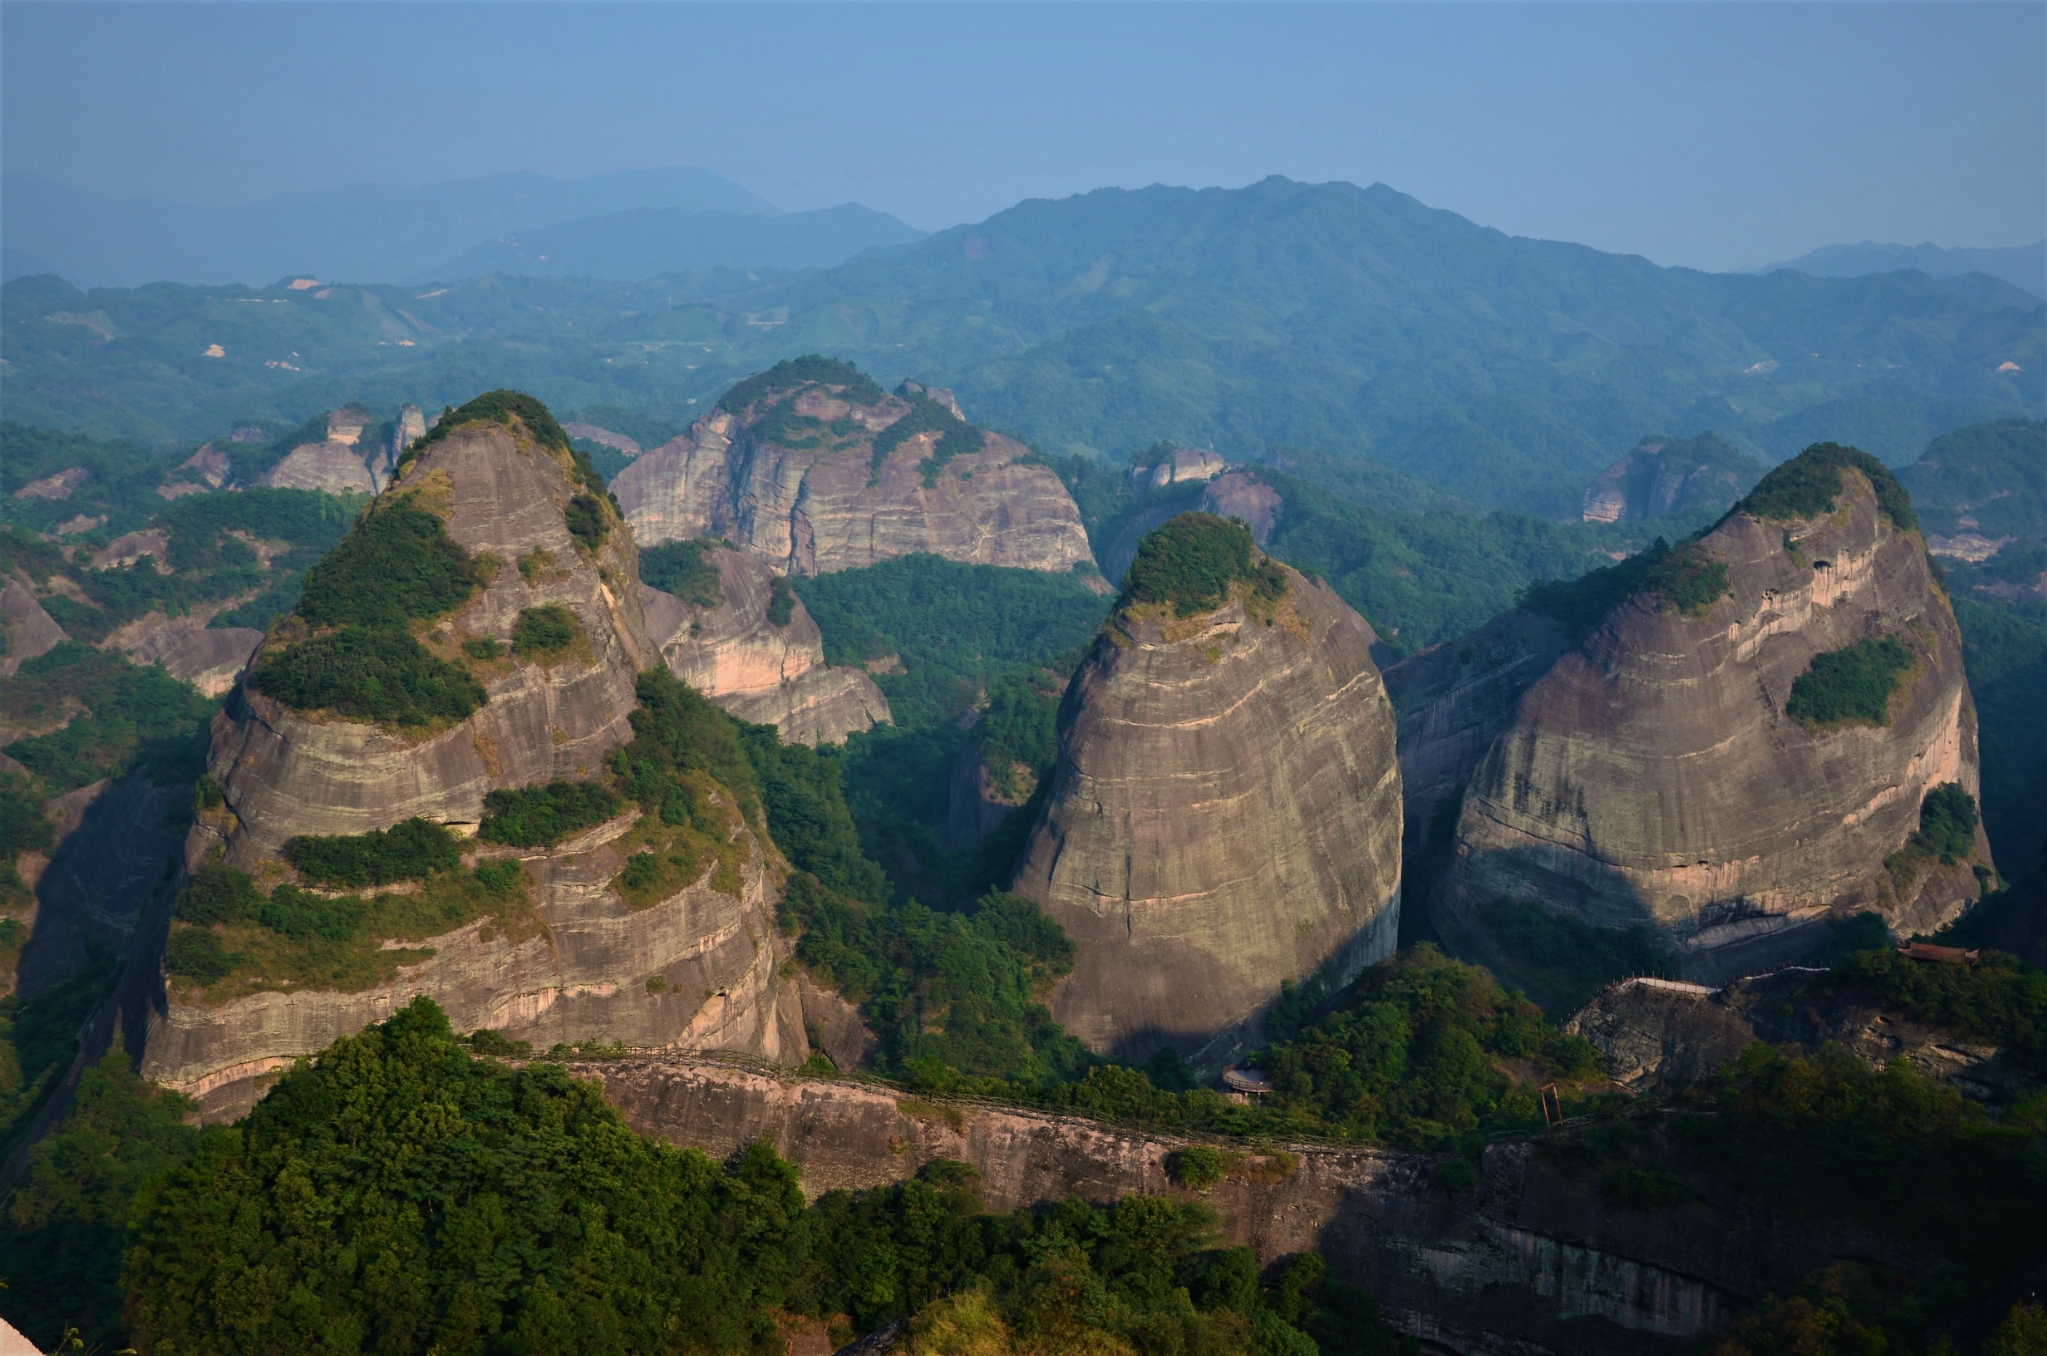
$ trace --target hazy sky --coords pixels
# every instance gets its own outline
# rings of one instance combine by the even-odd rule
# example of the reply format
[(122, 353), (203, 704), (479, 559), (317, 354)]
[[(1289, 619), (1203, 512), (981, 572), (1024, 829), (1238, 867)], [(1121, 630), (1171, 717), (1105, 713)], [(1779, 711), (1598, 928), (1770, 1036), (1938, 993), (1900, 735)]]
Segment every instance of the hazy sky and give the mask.
[(1242, 185), (1267, 175), (1386, 184), (1491, 226), (1714, 269), (1769, 262), (1842, 240), (2007, 246), (2047, 234), (2047, 4), (1176, 5), (30, 4), (0, 3), (0, 161), (96, 192), (222, 203), (365, 180), (412, 184), (525, 168), (568, 177), (612, 169), (701, 164), (793, 210), (856, 200), (928, 229), (980, 218), (1020, 200), (1120, 184)]

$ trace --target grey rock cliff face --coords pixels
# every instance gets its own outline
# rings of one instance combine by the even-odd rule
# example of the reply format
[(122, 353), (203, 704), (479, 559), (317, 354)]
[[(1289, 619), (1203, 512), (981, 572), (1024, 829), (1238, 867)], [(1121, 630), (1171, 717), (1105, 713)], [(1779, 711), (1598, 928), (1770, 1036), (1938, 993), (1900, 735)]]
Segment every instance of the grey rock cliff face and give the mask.
[[(1433, 922), (1452, 947), (1514, 975), (1513, 961), (1492, 942), (1481, 913), (1498, 898), (1529, 900), (1600, 927), (1654, 926), (1670, 939), (1690, 977), (1714, 978), (1782, 963), (1822, 941), (1824, 918), (1875, 909), (1898, 931), (1931, 930), (1958, 913), (1976, 888), (1966, 866), (1935, 868), (1898, 893), (1883, 865), (1916, 831), (1924, 793), (1946, 781), (1977, 794), (1976, 730), (1953, 612), (1932, 578), (1922, 540), (1881, 518), (1869, 482), (1849, 470), (1836, 513), (1812, 521), (1764, 522), (1738, 512), (1702, 540), (1705, 551), (1726, 564), (1731, 590), (1697, 620), (1656, 608), (1654, 594), (1628, 600), (1522, 695), (1513, 723), (1491, 745), (1464, 795), (1453, 864), (1433, 907)], [(1907, 686), (1892, 699), (1889, 724), (1809, 732), (1784, 713), (1791, 688), (1817, 655), (1883, 634), (1899, 634), (1919, 655)]]
[(886, 698), (866, 673), (856, 668), (826, 666), (819, 629), (799, 598), (794, 600), (788, 625), (777, 627), (767, 618), (775, 572), (759, 558), (721, 547), (709, 553), (719, 572), (722, 600), (716, 607), (693, 608), (670, 595), (642, 586), (641, 597), (649, 630), (671, 672), (740, 719), (777, 726), (784, 740), (812, 744), (840, 742), (848, 733), (892, 720)]
[(1369, 652), (1374, 633), (1331, 589), (1288, 570), (1289, 594), (1273, 625), (1259, 625), (1238, 601), (1199, 617), (1161, 621), (1133, 608), (1118, 615), (1068, 687), (1059, 716), (1060, 753), (1043, 813), (1020, 864), (1013, 888), (1043, 905), (1078, 944), (1077, 968), (1053, 992), (1053, 1014), (1094, 1050), (1142, 1059), (1166, 1044), (1215, 1069), (1260, 1037), (1262, 1015), (1287, 980), (1345, 982), (1394, 947), (1400, 898), (1401, 791), (1392, 710)]
[[(933, 454), (939, 435), (925, 432), (903, 442), (875, 472), (872, 456), (875, 436), (911, 412), (911, 403), (893, 395), (872, 406), (851, 405), (836, 388), (810, 384), (752, 409), (744, 420), (721, 408), (695, 423), (688, 434), (639, 457), (612, 485), (641, 544), (709, 535), (723, 536), (785, 573), (808, 574), (865, 566), (908, 553), (927, 552), (966, 562), (1062, 572), (1093, 558), (1077, 507), (1050, 468), (1030, 462), (1024, 445), (995, 433), (979, 434), (982, 450), (950, 459), (927, 489), (921, 467)], [(756, 436), (755, 427), (786, 404), (798, 416), (854, 430), (824, 445), (795, 449)]]
[[(489, 703), (460, 724), (422, 741), (367, 723), (293, 711), (242, 684), (215, 722), (208, 762), (230, 814), (196, 826), (186, 859), (195, 862), (220, 840), (230, 864), (270, 876), (285, 871), (277, 852), (295, 834), (357, 834), (417, 815), (456, 826), (478, 824), (488, 790), (599, 774), (609, 753), (630, 739), (637, 673), (660, 660), (642, 615), (635, 549), (626, 531), (615, 527), (592, 557), (579, 553), (562, 511), (575, 492), (564, 459), (498, 426), (458, 430), (422, 454), (393, 493), (416, 491), (461, 546), (502, 562), (490, 584), (439, 626), (452, 636), (508, 639), (520, 609), (555, 602), (577, 615), (589, 639), (589, 655), (544, 666), (517, 660), (486, 684)], [(423, 943), (435, 954), (372, 990), (259, 992), (216, 1007), (176, 987), (150, 1024), (143, 1073), (200, 1099), (209, 1116), (232, 1116), (248, 1105), (264, 1075), (388, 1015), (422, 992), (439, 1001), (459, 1030), (491, 1027), (544, 1046), (579, 1039), (740, 1050), (797, 1063), (808, 1054), (797, 996), (777, 975), (780, 957), (771, 919), (788, 868), (765, 840), (742, 827), (748, 854), (736, 894), (712, 888), (713, 867), (672, 897), (635, 910), (609, 884), (625, 863), (614, 841), (633, 824), (631, 813), (547, 852), (484, 848), (482, 856), (521, 858), (544, 929), (536, 936), (510, 937), (486, 919)], [(514, 562), (545, 550), (552, 561), (523, 573)]]
[[(1810, 1272), (1838, 1260), (1900, 1261), (1884, 1243), (1859, 1231), (1776, 1216), (1702, 1183), (1701, 1199), (1655, 1216), (1605, 1203), (1594, 1179), (1560, 1177), (1525, 1141), (1488, 1144), (1475, 1189), (1453, 1194), (1436, 1179), (1438, 1163), (1422, 1155), (1292, 1144), (1286, 1154), (1248, 1155), (1201, 1199), (1219, 1212), (1225, 1244), (1252, 1247), (1263, 1264), (1306, 1249), (1322, 1252), (1335, 1279), (1370, 1291), (1394, 1326), (1470, 1356), (1616, 1356), (1673, 1351), (1768, 1292), (1786, 1293)], [(572, 1072), (601, 1081), (605, 1096), (637, 1131), (724, 1158), (758, 1137), (800, 1166), (806, 1195), (900, 1182), (937, 1157), (965, 1162), (981, 1173), (977, 1189), (990, 1211), (1055, 1204), (1073, 1194), (1102, 1205), (1134, 1192), (1194, 1198), (1171, 1181), (1168, 1162), (1187, 1139), (1014, 1107), (903, 1097), (887, 1087), (781, 1076), (688, 1058), (572, 1065)]]
[[(580, 555), (562, 513), (575, 491), (556, 457), (496, 427), (458, 431), (420, 457), (393, 493), (422, 488), (444, 495), (447, 535), (472, 553), (494, 555), (502, 563), (491, 583), (439, 629), (507, 642), (523, 608), (558, 602), (576, 615), (590, 639), (592, 663), (520, 664), (486, 684), (490, 702), (463, 723), (421, 741), (374, 725), (295, 713), (243, 684), (216, 720), (208, 766), (241, 823), (229, 860), (274, 853), (293, 834), (359, 834), (416, 815), (445, 823), (476, 824), (487, 790), (597, 774), (609, 751), (628, 741), (637, 673), (658, 659), (642, 615), (635, 554), (625, 533), (613, 531), (593, 560)], [(553, 562), (528, 580), (513, 563), (534, 550), (545, 550)]]

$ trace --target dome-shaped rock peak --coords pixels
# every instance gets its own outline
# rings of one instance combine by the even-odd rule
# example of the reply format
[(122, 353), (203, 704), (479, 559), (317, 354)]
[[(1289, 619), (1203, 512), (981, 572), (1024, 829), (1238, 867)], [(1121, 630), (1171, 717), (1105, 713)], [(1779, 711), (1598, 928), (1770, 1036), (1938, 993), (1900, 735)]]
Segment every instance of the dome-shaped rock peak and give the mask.
[(655, 547), (642, 558), (645, 577), (674, 585), (671, 593), (642, 583), (642, 601), (649, 631), (672, 673), (742, 720), (775, 725), (785, 741), (813, 744), (840, 742), (848, 733), (892, 720), (886, 698), (868, 675), (858, 668), (825, 665), (820, 629), (786, 580), (762, 561), (707, 537)]
[(208, 1115), (232, 1115), (255, 1095), (261, 1077), (428, 994), (463, 1032), (487, 1027), (512, 1040), (731, 1048), (798, 1063), (807, 1051), (794, 991), (780, 982), (772, 912), (787, 871), (745, 793), (701, 769), (705, 758), (661, 744), (726, 729), (700, 696), (669, 676), (644, 621), (636, 547), (602, 485), (537, 401), (499, 391), (454, 411), (409, 450), (396, 480), (308, 576), (298, 609), (273, 627), (213, 729), (200, 815), (186, 854), (193, 877), (173, 911), (167, 958), (167, 1005), (148, 1032), (143, 1072), (199, 1098)]
[[(1988, 860), (1972, 811), (1978, 780), (1976, 731), (1956, 623), (1900, 485), (1867, 453), (1820, 444), (1771, 473), (1709, 534), (1531, 594), (1531, 603), (1582, 634), (1521, 696), (1512, 718), (1478, 762), (1461, 804), (1452, 859), (1430, 913), (1445, 941), (1552, 1001), (1572, 998), (1538, 932), (1587, 926), (1632, 932), (1635, 961), (1713, 979), (1797, 959), (1826, 941), (1825, 920), (1876, 910), (1900, 933), (1932, 929), (1959, 911), (1978, 888), (1970, 863)], [(1928, 836), (1921, 824), (1933, 792), (1959, 824)]]
[(1040, 821), (1035, 825), (1012, 888), (1045, 906), (1077, 943), (1077, 964), (1051, 998), (1055, 1017), (1097, 1051), (1140, 1060), (1169, 1045), (1211, 1072), (1257, 1042), (1284, 982), (1331, 989), (1391, 952), (1396, 940), (1400, 894), (1401, 789), (1391, 705), (1370, 654), (1375, 634), (1331, 589), (1257, 553), (1242, 525), (1190, 512), (1152, 533), (1140, 547), (1117, 611), (1068, 687), (1059, 714), (1059, 754)]
[(969, 563), (1064, 572), (1093, 560), (1076, 505), (1057, 476), (1017, 441), (966, 422), (949, 393), (906, 381), (892, 396), (850, 364), (815, 356), (785, 361), (736, 385), (686, 434), (637, 458), (612, 486), (641, 546), (700, 536), (720, 536), (788, 574), (812, 574), (864, 566), (905, 554), (926, 552)]

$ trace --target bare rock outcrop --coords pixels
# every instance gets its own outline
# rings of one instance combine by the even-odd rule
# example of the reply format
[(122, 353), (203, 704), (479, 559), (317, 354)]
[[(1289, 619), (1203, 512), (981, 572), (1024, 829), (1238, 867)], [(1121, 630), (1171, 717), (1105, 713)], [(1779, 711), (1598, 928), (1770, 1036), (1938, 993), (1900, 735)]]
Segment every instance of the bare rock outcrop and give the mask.
[(269, 487), (326, 491), (332, 493), (375, 494), (378, 488), (376, 477), (352, 442), (341, 442), (331, 438), (325, 441), (300, 445), (258, 479), (258, 484)]
[(244, 668), (264, 640), (264, 632), (251, 628), (208, 628), (200, 626), (165, 626), (151, 632), (123, 651), (133, 663), (161, 665), (172, 677), (191, 684), (208, 697), (219, 696), (234, 687)]
[[(301, 712), (242, 683), (214, 724), (208, 766), (226, 801), (195, 828), (187, 863), (222, 844), (228, 864), (272, 880), (289, 873), (278, 854), (292, 836), (359, 834), (417, 816), (458, 827), (478, 824), (487, 791), (601, 775), (608, 754), (631, 739), (638, 674), (660, 660), (643, 618), (635, 547), (616, 519), (593, 547), (569, 532), (567, 510), (581, 491), (568, 452), (544, 446), (518, 422), (465, 422), (425, 449), (390, 492), (440, 517), (448, 537), (485, 565), (489, 582), (427, 632), (428, 642), (457, 655), (465, 642), (509, 641), (521, 610), (555, 604), (573, 616), (585, 644), (545, 663), (499, 654), (473, 670), (489, 701), (454, 726), (421, 736), (324, 712)], [(388, 983), (334, 990), (267, 983), (216, 1005), (182, 981), (150, 1024), (144, 1073), (199, 1098), (210, 1116), (229, 1116), (247, 1105), (266, 1075), (428, 993), (462, 1030), (488, 1026), (541, 1045), (588, 1040), (731, 1049), (798, 1063), (807, 1053), (798, 998), (778, 973), (782, 956), (771, 919), (788, 868), (768, 841), (732, 811), (734, 841), (745, 847), (735, 877), (710, 865), (667, 898), (634, 906), (615, 887), (637, 812), (631, 811), (549, 851), (481, 847), (480, 856), (520, 860), (538, 923), (522, 930), (485, 918), (423, 942), (428, 958), (402, 966)], [(293, 644), (296, 617), (275, 627), (265, 647)]]
[[(1528, 901), (1595, 927), (1659, 929), (1691, 978), (1714, 979), (1793, 960), (1826, 940), (1825, 918), (1874, 909), (1898, 932), (1929, 931), (1956, 915), (1979, 890), (1968, 865), (1886, 868), (1918, 829), (1923, 797), (1944, 782), (1977, 793), (1976, 720), (1963, 671), (1959, 632), (1900, 488), (1874, 460), (1819, 447), (1787, 465), (1708, 535), (1680, 549), (1690, 598), (1682, 607), (1652, 581), (1616, 607), (1521, 696), (1513, 722), (1490, 745), (1463, 798), (1453, 863), (1431, 906), (1435, 928), (1453, 948), (1517, 978), (1515, 962), (1492, 938), (1484, 914), (1499, 899)], [(1793, 688), (1820, 656), (1884, 636), (1907, 648), (1911, 660), (1880, 724), (1803, 723), (1786, 710)], [(1795, 514), (1757, 506), (1770, 486), (1826, 474), (1831, 455), (1842, 454), (1833, 508)], [(1715, 571), (1724, 571), (1725, 591), (1705, 601)]]
[(848, 364), (803, 358), (741, 382), (686, 434), (637, 458), (611, 486), (642, 545), (701, 536), (723, 536), (787, 574), (811, 574), (864, 566), (908, 553), (927, 552), (966, 562), (1064, 572), (1093, 559), (1077, 508), (1058, 477), (1013, 439), (975, 427), (918, 387), (890, 396)]
[(1595, 478), (1583, 493), (1582, 520), (1600, 522), (1633, 521), (1705, 509), (1720, 509), (1732, 505), (1761, 477), (1764, 467), (1712, 434), (1684, 440), (1647, 439)]
[(1077, 967), (1054, 991), (1050, 1007), (1065, 1027), (1096, 1050), (1141, 1060), (1167, 1044), (1214, 1070), (1260, 1037), (1263, 1015), (1286, 981), (1343, 984), (1394, 947), (1399, 915), (1401, 807), (1393, 712), (1370, 654), (1373, 631), (1326, 585), (1274, 564), (1285, 589), (1277, 605), (1259, 603), (1239, 583), (1222, 607), (1183, 618), (1154, 603), (1120, 608), (1074, 677), (1059, 709), (1059, 761), (1012, 887), (1043, 905), (1078, 944)]
[(825, 665), (820, 630), (798, 597), (788, 595), (788, 619), (779, 626), (769, 619), (777, 574), (759, 558), (723, 546), (707, 548), (704, 558), (718, 570), (720, 599), (714, 606), (692, 607), (676, 597), (642, 585), (642, 601), (649, 632), (671, 671), (735, 716), (756, 723), (776, 725), (784, 740), (812, 744), (840, 742), (848, 734), (892, 719), (885, 696), (862, 669)]
[(0, 676), (12, 676), (24, 662), (44, 654), (67, 638), (66, 633), (41, 605), (33, 590), (18, 578), (10, 576), (0, 586), (0, 632), (4, 632), (6, 643), (5, 652), (0, 654)]

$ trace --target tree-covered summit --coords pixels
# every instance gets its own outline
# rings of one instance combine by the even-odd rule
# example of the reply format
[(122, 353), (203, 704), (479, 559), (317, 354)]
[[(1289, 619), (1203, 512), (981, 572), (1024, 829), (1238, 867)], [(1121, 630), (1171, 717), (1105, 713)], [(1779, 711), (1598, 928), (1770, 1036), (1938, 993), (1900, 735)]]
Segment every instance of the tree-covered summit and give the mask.
[(1918, 526), (1909, 494), (1888, 467), (1865, 451), (1831, 442), (1814, 444), (1767, 474), (1751, 493), (1737, 504), (1734, 510), (1765, 521), (1811, 518), (1833, 512), (1843, 487), (1843, 474), (1851, 469), (1862, 473), (1873, 487), (1882, 516), (1900, 531), (1914, 531)]
[(1141, 539), (1118, 602), (1118, 609), (1148, 604), (1169, 608), (1175, 616), (1185, 617), (1217, 608), (1229, 600), (1234, 585), (1243, 584), (1251, 597), (1276, 602), (1288, 589), (1286, 570), (1257, 551), (1250, 532), (1242, 522), (1203, 512), (1188, 512), (1174, 518)]

